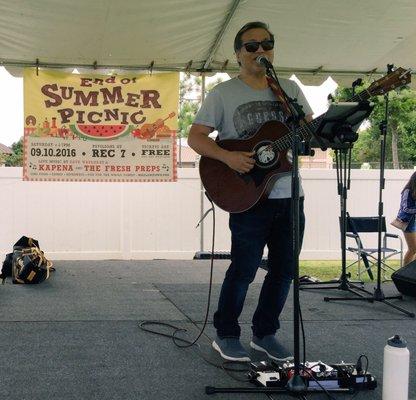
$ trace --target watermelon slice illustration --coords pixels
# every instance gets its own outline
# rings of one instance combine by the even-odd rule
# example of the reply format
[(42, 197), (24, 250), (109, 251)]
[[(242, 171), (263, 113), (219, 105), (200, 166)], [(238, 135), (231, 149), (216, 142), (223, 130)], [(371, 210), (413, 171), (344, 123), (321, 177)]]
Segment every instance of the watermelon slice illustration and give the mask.
[(129, 134), (132, 130), (136, 129), (134, 125), (125, 125), (121, 124), (117, 125), (104, 125), (96, 124), (92, 125), (88, 124), (77, 124), (73, 125), (69, 125), (72, 132), (81, 138), (87, 140), (112, 140), (117, 139)]

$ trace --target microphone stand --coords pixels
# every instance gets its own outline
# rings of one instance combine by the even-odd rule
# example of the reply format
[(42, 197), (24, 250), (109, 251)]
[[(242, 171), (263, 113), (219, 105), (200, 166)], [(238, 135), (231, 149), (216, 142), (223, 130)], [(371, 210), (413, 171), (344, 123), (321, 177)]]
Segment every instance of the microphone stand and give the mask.
[(306, 391), (306, 386), (304, 381), (300, 374), (300, 337), (299, 332), (300, 326), (300, 322), (299, 274), (299, 254), (300, 250), (299, 231), (299, 207), (300, 203), (299, 192), (300, 188), (299, 179), (299, 166), (298, 162), (300, 139), (296, 129), (300, 122), (304, 120), (305, 114), (297, 102), (293, 99), (289, 98), (282, 88), (271, 64), (266, 69), (266, 74), (276, 82), (286, 99), (287, 104), (290, 110), (291, 116), (288, 121), (292, 132), (292, 184), (291, 189), (292, 209), (292, 231), (293, 245), (292, 249), (294, 262), (293, 301), (294, 313), (294, 373), (287, 384), (287, 391), (294, 393), (301, 393)]
[[(261, 57), (258, 62), (262, 61), (266, 68), (266, 75), (273, 80), (275, 84), (279, 87), (286, 100), (291, 115), (288, 120), (293, 137), (292, 142), (292, 157), (293, 161), (292, 168), (292, 192), (291, 196), (292, 202), (292, 225), (294, 272), (293, 288), (294, 324), (294, 371), (293, 375), (289, 380), (286, 387), (286, 391), (300, 397), (307, 392), (307, 387), (300, 373), (300, 337), (299, 333), (300, 327), (300, 309), (299, 258), (300, 249), (299, 230), (299, 202), (300, 204), (299, 193), (300, 186), (299, 179), (299, 166), (298, 162), (299, 150), (301, 142), (297, 128), (302, 120), (306, 125), (305, 115), (301, 107), (296, 100), (289, 97), (282, 88), (272, 65), (265, 57)], [(321, 140), (317, 137), (317, 141), (321, 144)]]
[(304, 381), (300, 374), (300, 353), (299, 316), (300, 305), (299, 294), (299, 254), (300, 250), (299, 231), (299, 207), (300, 203), (299, 192), (300, 187), (299, 182), (299, 167), (298, 162), (300, 139), (296, 131), (296, 128), (305, 115), (303, 111), (294, 99), (289, 98), (283, 90), (275, 73), (271, 64), (266, 69), (266, 73), (279, 87), (286, 99), (286, 102), (290, 110), (291, 115), (288, 121), (290, 125), (292, 133), (292, 182), (291, 190), (292, 208), (292, 230), (293, 246), (292, 248), (294, 263), (293, 304), (294, 308), (294, 373), (287, 384), (287, 391), (295, 393), (301, 393), (306, 391), (306, 386)]

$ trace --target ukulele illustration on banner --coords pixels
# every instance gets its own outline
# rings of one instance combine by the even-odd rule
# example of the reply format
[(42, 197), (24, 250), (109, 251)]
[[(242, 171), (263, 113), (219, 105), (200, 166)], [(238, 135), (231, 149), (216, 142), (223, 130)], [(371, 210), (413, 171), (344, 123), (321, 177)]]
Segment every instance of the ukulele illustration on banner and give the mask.
[(150, 139), (155, 136), (158, 138), (165, 138), (171, 136), (172, 132), (164, 123), (167, 119), (172, 118), (176, 115), (175, 112), (171, 112), (165, 119), (160, 118), (153, 123), (142, 124), (144, 125), (139, 128), (134, 130), (132, 133), (133, 136), (139, 139)]

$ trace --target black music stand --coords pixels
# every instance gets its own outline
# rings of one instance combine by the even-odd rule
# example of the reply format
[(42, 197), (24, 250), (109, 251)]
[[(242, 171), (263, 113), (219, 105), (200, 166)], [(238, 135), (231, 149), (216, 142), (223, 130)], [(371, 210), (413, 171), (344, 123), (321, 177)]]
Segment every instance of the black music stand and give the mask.
[(322, 140), (326, 148), (330, 147), (334, 149), (352, 147), (352, 144), (358, 139), (358, 135), (357, 131), (360, 125), (371, 113), (374, 107), (371, 103), (365, 101), (361, 102), (339, 102), (331, 104), (315, 133), (315, 137)]
[[(363, 291), (365, 290), (356, 283), (363, 284), (359, 281), (349, 281), (346, 269), (346, 235), (347, 213), (347, 194), (350, 187), (351, 151), (354, 143), (358, 138), (357, 130), (362, 121), (370, 115), (374, 106), (367, 102), (363, 102), (355, 103), (350, 102), (346, 103), (335, 103), (331, 105), (324, 118), (316, 131), (315, 136), (320, 137), (324, 147), (318, 142), (318, 147), (325, 151), (329, 147), (333, 149), (335, 153), (337, 178), (337, 188), (340, 201), (341, 252), (342, 258), (340, 278), (335, 280), (319, 282), (301, 282), (302, 289), (315, 289), (319, 290), (332, 289), (337, 289), (347, 291), (354, 294), (360, 298), (366, 297), (357, 291)], [(327, 296), (323, 300), (328, 301)]]

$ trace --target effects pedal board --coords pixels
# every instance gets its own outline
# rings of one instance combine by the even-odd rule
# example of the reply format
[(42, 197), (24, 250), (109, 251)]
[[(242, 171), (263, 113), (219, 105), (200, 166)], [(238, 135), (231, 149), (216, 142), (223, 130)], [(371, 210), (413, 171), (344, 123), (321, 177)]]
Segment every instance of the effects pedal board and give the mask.
[[(355, 364), (348, 364), (344, 363), (336, 364), (326, 364), (320, 361), (315, 362), (306, 362), (300, 366), (300, 374), (304, 380), (308, 391), (314, 391), (337, 389), (349, 389), (353, 391), (362, 390), (374, 390), (377, 386), (377, 380), (367, 371), (357, 370)], [(252, 362), (250, 365), (250, 371), (248, 375), (251, 382), (258, 386), (269, 387), (277, 387), (284, 388), (294, 373), (294, 363), (280, 363), (273, 361), (262, 361), (260, 362)]]

